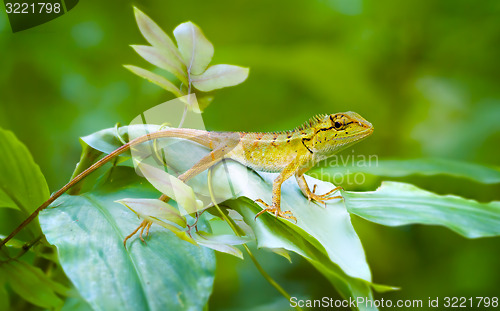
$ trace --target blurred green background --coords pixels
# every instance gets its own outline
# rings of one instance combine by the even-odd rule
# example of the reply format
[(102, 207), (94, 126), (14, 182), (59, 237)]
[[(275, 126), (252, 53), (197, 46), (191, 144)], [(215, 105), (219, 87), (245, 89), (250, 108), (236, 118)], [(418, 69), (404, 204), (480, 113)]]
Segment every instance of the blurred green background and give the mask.
[[(68, 180), (79, 158), (80, 148), (77, 138), (118, 123), (126, 124), (141, 112), (172, 98), (170, 94), (127, 71), (121, 64), (132, 64), (152, 69), (128, 45), (145, 43), (135, 24), (132, 8), (135, 4), (170, 34), (177, 24), (190, 20), (198, 24), (215, 47), (214, 63), (225, 63), (251, 67), (250, 76), (242, 85), (218, 91), (204, 114), (205, 126), (211, 130), (250, 131), (273, 131), (293, 128), (317, 113), (356, 111), (374, 124), (376, 134), (354, 148), (356, 153), (378, 155), (380, 159), (397, 158), (442, 157), (498, 166), (500, 147), (500, 1), (415, 0), (411, 1), (386, 0), (232, 1), (87, 1), (81, 2), (67, 14), (39, 27), (12, 34), (4, 9), (0, 13), (0, 126), (11, 130), (26, 144), (48, 180), (52, 192)], [(468, 240), (442, 228), (417, 226), (388, 229), (354, 217), (353, 222), (362, 240), (375, 282), (403, 287), (402, 291), (378, 295), (387, 299), (423, 299), (448, 296), (500, 296), (500, 238)], [(216, 310), (286, 308), (286, 302), (258, 273), (250, 262), (219, 254), (215, 289), (210, 304)], [(265, 267), (292, 295), (319, 299), (324, 296), (336, 297), (335, 292), (323, 277), (298, 256), (292, 256), (293, 262), (260, 250), (257, 254)], [(499, 200), (500, 187), (438, 176), (399, 178), (438, 193), (452, 193), (482, 201)], [(357, 190), (374, 189), (380, 182), (372, 179)]]

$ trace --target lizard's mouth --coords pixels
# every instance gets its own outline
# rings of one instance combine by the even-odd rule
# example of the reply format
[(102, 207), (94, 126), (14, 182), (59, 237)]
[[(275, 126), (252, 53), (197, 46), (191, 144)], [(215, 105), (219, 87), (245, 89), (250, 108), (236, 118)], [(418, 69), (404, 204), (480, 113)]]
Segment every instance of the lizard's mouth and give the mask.
[(373, 127), (371, 127), (363, 131), (361, 131), (357, 133), (352, 135), (353, 136), (348, 136), (341, 138), (344, 139), (351, 139), (364, 138), (372, 134), (374, 130)]
[(346, 143), (363, 139), (367, 137), (373, 133), (373, 127), (364, 130), (351, 135), (342, 137), (335, 138), (332, 140), (341, 141), (347, 141)]

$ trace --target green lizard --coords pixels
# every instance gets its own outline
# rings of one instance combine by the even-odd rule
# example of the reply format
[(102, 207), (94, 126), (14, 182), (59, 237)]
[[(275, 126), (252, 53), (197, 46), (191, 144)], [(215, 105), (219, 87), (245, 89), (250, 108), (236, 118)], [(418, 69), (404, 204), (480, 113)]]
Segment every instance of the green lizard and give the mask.
[[(272, 201), (270, 205), (260, 199), (255, 200), (266, 207), (255, 216), (256, 218), (267, 211), (283, 218), (297, 220), (290, 211), (282, 211), (280, 207), (281, 193), (281, 184), (294, 174), (302, 193), (309, 199), (322, 203), (342, 196), (329, 196), (341, 187), (336, 187), (327, 193), (319, 195), (309, 189), (303, 174), (321, 160), (330, 157), (373, 133), (373, 126), (358, 114), (354, 112), (347, 112), (336, 114), (316, 116), (303, 125), (291, 131), (271, 133), (219, 132), (212, 132), (192, 129), (174, 128), (167, 129), (145, 135), (132, 140), (110, 153), (68, 182), (65, 186), (55, 193), (34, 212), (17, 228), (10, 235), (0, 242), (0, 248), (37, 216), (39, 212), (47, 207), (61, 195), (91, 173), (112, 159), (133, 147), (144, 142), (167, 137), (172, 137), (190, 140), (213, 150), (187, 171), (178, 177), (182, 181), (186, 181), (214, 165), (225, 158), (229, 158), (255, 170), (262, 171), (280, 173), (273, 183)], [(138, 228), (151, 225), (145, 224)]]

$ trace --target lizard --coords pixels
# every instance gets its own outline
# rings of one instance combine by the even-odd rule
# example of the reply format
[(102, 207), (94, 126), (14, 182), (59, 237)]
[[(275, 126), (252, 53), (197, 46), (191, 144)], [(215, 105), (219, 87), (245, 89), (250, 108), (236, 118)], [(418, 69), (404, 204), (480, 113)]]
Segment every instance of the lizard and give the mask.
[[(322, 195), (315, 194), (315, 186), (311, 192), (303, 175), (318, 162), (333, 155), (372, 134), (374, 129), (372, 124), (355, 112), (346, 112), (333, 114), (317, 115), (301, 126), (291, 131), (265, 133), (261, 132), (220, 132), (181, 128), (170, 128), (151, 133), (135, 138), (102, 158), (72, 179), (35, 210), (31, 215), (8, 236), (0, 242), (0, 248), (4, 245), (37, 216), (41, 210), (45, 209), (60, 196), (87, 176), (111, 160), (135, 146), (145, 142), (168, 137), (186, 139), (211, 149), (210, 153), (197, 162), (194, 166), (177, 177), (184, 182), (223, 160), (229, 158), (257, 171), (280, 173), (273, 182), (271, 205), (258, 198), (257, 201), (266, 207), (256, 215), (255, 219), (267, 211), (281, 218), (296, 220), (290, 211), (281, 211), (281, 186), (284, 181), (294, 175), (304, 196), (311, 200), (322, 203), (328, 200), (343, 197), (330, 195), (341, 188), (337, 187)], [(134, 233), (141, 227), (150, 226), (146, 223), (138, 228)], [(163, 195), (160, 199), (167, 200)]]

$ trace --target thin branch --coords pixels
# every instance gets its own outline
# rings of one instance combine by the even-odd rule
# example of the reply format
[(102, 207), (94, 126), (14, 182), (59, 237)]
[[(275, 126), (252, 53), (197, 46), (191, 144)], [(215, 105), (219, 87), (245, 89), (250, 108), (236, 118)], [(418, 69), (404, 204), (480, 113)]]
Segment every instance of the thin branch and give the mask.
[[(259, 263), (246, 244), (243, 244), (243, 246), (247, 252), (252, 261), (259, 271), (264, 278), (280, 293), (290, 302), (291, 296), (267, 273)], [(220, 214), (222, 218), (226, 221), (233, 231), (238, 237), (242, 237), (241, 236), (233, 223), (230, 218), (223, 213), (221, 209), (216, 202), (212, 187), (211, 179), (212, 167), (208, 169), (208, 188), (209, 192), (212, 202)], [(294, 308), (297, 310), (303, 310), (298, 306)]]

